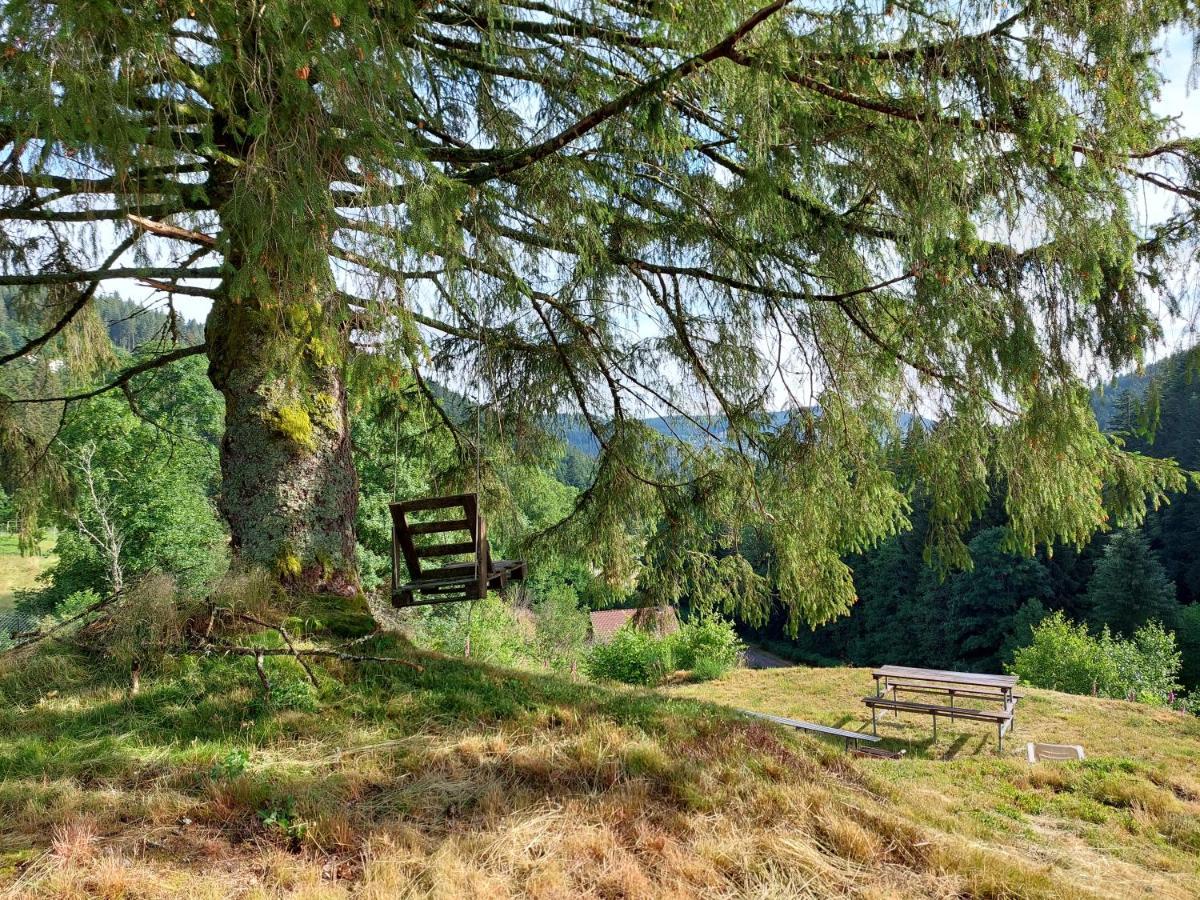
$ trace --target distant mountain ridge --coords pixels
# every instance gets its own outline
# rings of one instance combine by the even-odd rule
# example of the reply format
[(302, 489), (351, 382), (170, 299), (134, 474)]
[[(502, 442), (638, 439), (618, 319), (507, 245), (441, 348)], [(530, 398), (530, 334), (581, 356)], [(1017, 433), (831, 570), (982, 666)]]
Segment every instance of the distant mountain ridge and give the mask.
[[(700, 417), (694, 422), (682, 416), (651, 417), (640, 420), (663, 437), (678, 439), (697, 448), (726, 440), (727, 420), (724, 416), (706, 420)], [(559, 416), (559, 428), (555, 432), (573, 450), (594, 458), (599, 455), (601, 445), (584, 420), (578, 415)], [(795, 413), (787, 410), (780, 410), (770, 413), (770, 427), (777, 429), (783, 428)], [(898, 423), (902, 430), (907, 430), (916, 418), (909, 413), (898, 413)]]

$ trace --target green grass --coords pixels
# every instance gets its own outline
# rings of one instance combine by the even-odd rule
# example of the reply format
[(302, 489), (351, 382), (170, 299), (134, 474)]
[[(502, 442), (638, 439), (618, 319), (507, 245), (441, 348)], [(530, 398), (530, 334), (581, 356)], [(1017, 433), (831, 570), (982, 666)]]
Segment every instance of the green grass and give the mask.
[[(886, 725), (890, 741), (910, 747), (914, 758), (898, 763), (853, 760), (834, 745), (745, 719), (719, 704), (732, 703), (846, 725), (865, 686), (861, 670), (740, 671), (715, 682), (657, 692), (599, 686), (420, 653), (397, 637), (379, 637), (357, 645), (364, 651), (420, 661), (424, 671), (382, 664), (316, 666), (321, 686), (314, 691), (291, 660), (267, 660), (275, 701), (264, 703), (251, 659), (173, 658), (144, 674), (141, 694), (126, 697), (125, 677), (62, 645), (0, 665), (0, 895), (40, 897), (480, 897), (1126, 896), (1132, 887), (1158, 897), (1190, 896), (1197, 876), (1200, 730), (1197, 721), (1123, 704), (1036, 692), (1024, 703), (1018, 736), (1064, 737), (1087, 721), (1092, 759), (1084, 765), (1030, 768), (1012, 755), (996, 757), (984, 732), (947, 736), (948, 760), (922, 746), (917, 724)], [(354, 616), (333, 617), (342, 635), (362, 631)]]
[(38, 575), (54, 562), (55, 558), (51, 553), (54, 546), (54, 538), (49, 538), (41, 543), (41, 554), (32, 556), (21, 556), (18, 547), (18, 540), (16, 534), (0, 534), (0, 611), (10, 608), (17, 590), (28, 589), (35, 586)]

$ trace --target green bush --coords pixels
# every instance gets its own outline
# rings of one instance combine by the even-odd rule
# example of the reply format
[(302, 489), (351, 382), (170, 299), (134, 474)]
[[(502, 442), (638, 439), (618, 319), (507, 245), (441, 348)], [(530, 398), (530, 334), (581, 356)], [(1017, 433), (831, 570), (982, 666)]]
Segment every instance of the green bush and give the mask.
[(571, 585), (563, 583), (552, 583), (542, 590), (533, 607), (535, 624), (534, 637), (531, 648), (536, 662), (555, 671), (568, 671), (579, 658), (586, 642), (589, 629), (589, 614), (580, 606), (578, 595)]
[(429, 606), (418, 609), (412, 618), (411, 634), (415, 643), (452, 656), (463, 656), (466, 651), (468, 636), (470, 640), (470, 657), (498, 665), (513, 666), (519, 664), (526, 656), (526, 636), (512, 608), (501, 597), (491, 594), (485, 599), (471, 603), (457, 603)]
[(1177, 689), (1181, 660), (1173, 635), (1156, 623), (1150, 623), (1138, 629), (1129, 640), (1114, 638), (1106, 626), (1099, 635), (1090, 634), (1086, 625), (1073, 623), (1057, 611), (1034, 628), (1032, 643), (1016, 651), (1010, 670), (1028, 684), (1076, 694), (1095, 694), (1120, 699), (1132, 699), (1156, 705), (1166, 704)]
[(613, 680), (629, 684), (650, 685), (656, 684), (675, 668), (672, 640), (659, 638), (628, 623), (616, 632), (610, 642), (594, 646), (585, 658), (585, 668), (589, 676), (596, 679)]
[(710, 680), (726, 673), (736, 666), (744, 645), (731, 622), (715, 617), (707, 617), (685, 623), (677, 633), (667, 639), (673, 643), (675, 660), (678, 667), (691, 670), (694, 677), (700, 680)]
[(695, 680), (709, 680), (720, 676), (736, 666), (743, 645), (731, 623), (715, 617), (708, 617), (683, 624), (678, 632), (665, 637), (660, 637), (629, 624), (619, 629), (609, 643), (593, 647), (585, 659), (586, 672), (593, 678), (619, 681), (630, 684), (650, 685), (658, 683), (675, 669), (689, 669)]

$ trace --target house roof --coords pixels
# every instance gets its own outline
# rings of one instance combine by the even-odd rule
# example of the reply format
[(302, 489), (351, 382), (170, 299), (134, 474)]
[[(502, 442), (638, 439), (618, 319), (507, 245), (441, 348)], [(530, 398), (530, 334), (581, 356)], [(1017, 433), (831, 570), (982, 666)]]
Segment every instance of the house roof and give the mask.
[(671, 634), (679, 629), (678, 618), (673, 608), (668, 605), (658, 607), (614, 609), (595, 611), (590, 614), (592, 638), (595, 643), (608, 643), (616, 632), (637, 615), (640, 626), (651, 625), (661, 635)]

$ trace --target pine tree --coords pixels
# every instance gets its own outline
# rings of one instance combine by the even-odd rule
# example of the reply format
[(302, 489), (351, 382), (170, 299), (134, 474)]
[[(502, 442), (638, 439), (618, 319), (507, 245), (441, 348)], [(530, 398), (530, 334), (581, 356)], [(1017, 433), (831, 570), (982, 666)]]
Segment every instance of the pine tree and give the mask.
[(981, 532), (969, 544), (974, 567), (953, 577), (950, 587), (950, 602), (945, 618), (947, 641), (956, 666), (977, 671), (1000, 671), (1001, 657), (1014, 631), (1027, 624), (1030, 611), (1024, 609), (1029, 602), (1048, 599), (1050, 585), (1049, 574), (1038, 559), (1012, 553), (1007, 546), (1008, 536), (1004, 528), (990, 528)]
[(1194, 603), (1181, 608), (1177, 629), (1177, 642), (1182, 658), (1181, 681), (1191, 691), (1200, 690), (1200, 603)]
[[(1074, 360), (1079, 351), (1114, 368), (1135, 360), (1158, 330), (1141, 280), (1164, 283), (1174, 247), (1193, 235), (1197, 148), (1156, 112), (1155, 44), (1162, 29), (1194, 19), (1193, 5), (1101, 0), (1084, 4), (888, 4), (723, 0), (695, 4), (505, 0), (384, 4), (366, 0), (192, 3), (6, 0), (0, 66), (0, 285), (48, 287), (40, 336), (0, 358), (2, 364), (70, 333), (102, 281), (131, 278), (162, 292), (212, 300), (206, 343), (138, 362), (139, 371), (201, 353), (226, 403), (220, 500), (237, 552), (300, 588), (354, 591), (356, 490), (345, 385), (364, 334), (376, 357), (415, 377), (460, 454), (444, 481), (469, 485), (477, 441), (428, 386), (432, 376), (466, 385), (488, 407), (491, 434), (527, 438), (566, 411), (580, 416), (601, 449), (595, 473), (571, 517), (551, 533), (616, 582), (641, 575), (646, 590), (670, 595), (685, 578), (697, 592), (737, 567), (696, 560), (754, 527), (773, 548), (756, 597), (778, 596), (792, 626), (829, 619), (855, 598), (845, 558), (906, 527), (906, 501), (877, 443), (905, 411), (938, 419), (914, 460), (932, 491), (929, 535), (940, 559), (964, 561), (966, 530), (1000, 480), (1016, 546), (1085, 541), (1108, 517), (1133, 515), (1181, 480), (1169, 464), (1128, 455), (1098, 431)], [(698, 447), (645, 427), (646, 415), (725, 423), (722, 442)], [(1130, 199), (1143, 187), (1175, 191), (1179, 216), (1145, 230)], [(21, 438), (0, 455), (12, 472), (17, 453), (39, 459), (37, 440)], [(75, 393), (134, 383), (127, 369)], [(502, 482), (486, 478), (490, 503), (504, 500)]]
[(1128, 637), (1142, 625), (1149, 621), (1159, 622), (1169, 630), (1176, 626), (1180, 609), (1176, 597), (1175, 586), (1170, 582), (1144, 534), (1140, 530), (1122, 529), (1109, 539), (1088, 586), (1088, 599), (1091, 606), (1091, 616), (1097, 628), (1107, 624), (1114, 633)]

